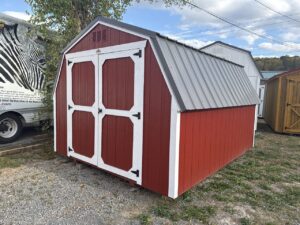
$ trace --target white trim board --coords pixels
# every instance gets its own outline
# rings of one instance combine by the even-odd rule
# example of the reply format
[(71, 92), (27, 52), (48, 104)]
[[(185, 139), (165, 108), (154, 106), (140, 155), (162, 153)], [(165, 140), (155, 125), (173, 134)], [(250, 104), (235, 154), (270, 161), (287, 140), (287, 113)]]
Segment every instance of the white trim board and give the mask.
[(171, 112), (170, 137), (169, 159), (169, 183), (168, 196), (174, 199), (178, 197), (179, 174), (179, 154), (180, 132), (180, 114), (177, 109), (176, 104), (172, 98), (171, 108)]

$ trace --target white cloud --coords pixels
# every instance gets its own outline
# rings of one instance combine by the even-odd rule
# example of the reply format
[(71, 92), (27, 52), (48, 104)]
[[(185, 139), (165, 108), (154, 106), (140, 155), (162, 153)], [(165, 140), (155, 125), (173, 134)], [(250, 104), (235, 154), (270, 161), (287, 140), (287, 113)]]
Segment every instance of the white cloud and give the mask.
[(214, 41), (204, 41), (197, 39), (185, 39), (179, 36), (177, 36), (170, 34), (164, 34), (171, 39), (175, 40), (190, 46), (195, 48), (199, 48), (198, 49), (202, 47), (212, 43)]
[(289, 31), (282, 34), (281, 37), (284, 41), (288, 41), (291, 42), (291, 41), (293, 42), (299, 40), (300, 38), (299, 28), (295, 29), (290, 29)]
[[(286, 54), (298, 51), (300, 42), (299, 23), (295, 22), (272, 11), (252, 0), (200, 0), (192, 0), (194, 4), (236, 24), (262, 35), (287, 43), (286, 45), (268, 43), (267, 39), (246, 32), (232, 26), (196, 8), (189, 6), (185, 6), (181, 7), (173, 6), (166, 8), (161, 0), (151, 4), (147, 1), (137, 5), (144, 7), (149, 7), (160, 10), (166, 10), (173, 15), (177, 15), (181, 18), (177, 28), (181, 32), (174, 35), (180, 37), (180, 39), (193, 45), (201, 45), (204, 41), (199, 41), (199, 39), (217, 40), (222, 39), (231, 43), (237, 41), (245, 41), (239, 44), (245, 45), (249, 48), (255, 50), (265, 50), (271, 54)], [(289, 16), (300, 21), (300, 0), (259, 0), (276, 11)], [(260, 42), (265, 42), (257, 45)], [(169, 30), (175, 30), (170, 28)]]
[[(263, 35), (272, 36), (269, 29), (276, 30), (272, 33), (274, 38), (281, 38), (285, 41), (300, 41), (300, 35), (295, 35), (295, 33), (300, 33), (294, 31), (296, 23), (282, 16), (267, 9), (263, 6), (252, 0), (209, 0), (192, 0), (196, 5), (232, 22), (246, 28)], [(167, 8), (164, 7), (162, 2), (158, 1), (151, 7), (159, 8), (163, 10), (169, 10), (172, 14), (176, 14), (180, 16), (182, 22), (178, 25), (178, 29), (194, 32), (192, 31), (200, 28), (207, 31), (209, 35), (224, 39), (234, 37), (246, 41), (248, 45), (253, 45), (258, 40), (262, 38), (240, 30), (196, 8), (190, 6), (178, 7), (174, 6)], [(293, 15), (294, 18), (300, 20), (299, 12), (300, 10), (300, 0), (274, 0), (270, 1), (264, 0), (260, 0), (265, 4), (274, 9), (286, 15)], [(219, 34), (220, 30), (228, 30), (226, 32)], [(281, 35), (284, 31), (285, 35)]]
[(263, 49), (276, 52), (287, 52), (285, 53), (291, 52), (295, 52), (300, 51), (300, 44), (293, 43), (291, 42), (287, 42), (285, 45), (281, 44), (266, 42), (265, 42), (258, 45), (261, 49)]
[(3, 13), (10, 16), (17, 18), (22, 20), (29, 21), (29, 20), (31, 16), (24, 12), (10, 11), (4, 11)]
[[(248, 34), (244, 32), (240, 35), (240, 38), (246, 41), (249, 45), (253, 45), (257, 39), (258, 40), (260, 38), (259, 36), (252, 34)], [(261, 35), (265, 35), (266, 33), (264, 29), (255, 29), (257, 30), (252, 30), (256, 33)]]

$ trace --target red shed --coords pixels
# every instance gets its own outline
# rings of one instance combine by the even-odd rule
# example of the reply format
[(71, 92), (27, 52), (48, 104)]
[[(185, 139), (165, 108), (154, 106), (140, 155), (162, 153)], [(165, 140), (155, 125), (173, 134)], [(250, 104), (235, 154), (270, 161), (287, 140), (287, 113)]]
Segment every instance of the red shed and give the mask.
[(255, 106), (258, 102), (255, 90), (252, 87), (242, 66), (208, 54), (170, 39), (157, 33), (107, 18), (98, 17), (71, 42), (63, 51), (62, 61), (55, 88), (54, 98), (55, 150), (60, 155), (74, 158), (132, 181), (145, 188), (173, 198), (181, 194), (243, 153), (253, 145), (255, 114)]

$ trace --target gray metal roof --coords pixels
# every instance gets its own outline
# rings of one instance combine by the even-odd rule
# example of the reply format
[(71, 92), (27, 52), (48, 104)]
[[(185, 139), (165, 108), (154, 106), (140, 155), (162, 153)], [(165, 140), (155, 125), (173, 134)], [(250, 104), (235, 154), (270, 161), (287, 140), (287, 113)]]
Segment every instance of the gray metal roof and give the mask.
[(157, 36), (158, 42), (171, 73), (185, 106), (186, 110), (218, 108), (237, 106), (246, 105), (250, 105), (258, 103), (257, 95), (250, 82), (243, 68), (243, 67), (209, 55), (197, 50), (175, 42), (161, 36)]
[(158, 33), (111, 19), (101, 17), (98, 17), (70, 42), (62, 52), (66, 51), (96, 23), (101, 22), (117, 27), (125, 29), (150, 38), (157, 53), (160, 62), (167, 77), (168, 81), (178, 103), (180, 111), (230, 107), (258, 104), (259, 101), (257, 95), (250, 82), (242, 66), (218, 57), (206, 53), (163, 36)]

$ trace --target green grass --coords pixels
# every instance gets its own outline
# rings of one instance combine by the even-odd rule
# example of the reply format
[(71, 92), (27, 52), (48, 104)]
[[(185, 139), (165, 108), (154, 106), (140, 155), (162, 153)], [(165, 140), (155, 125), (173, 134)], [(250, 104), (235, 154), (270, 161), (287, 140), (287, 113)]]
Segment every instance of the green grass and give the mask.
[(196, 220), (205, 223), (207, 223), (210, 217), (216, 214), (216, 208), (213, 206), (207, 206), (199, 207), (195, 205), (189, 205), (191, 204), (183, 205), (179, 206), (179, 205), (173, 207), (169, 204), (160, 204), (158, 205), (152, 209), (152, 212), (155, 216), (170, 219), (168, 220), (175, 221), (183, 220), (187, 221)]
[(240, 220), (240, 224), (243, 225), (251, 225), (251, 222), (249, 218), (241, 218)]
[[(300, 166), (300, 137), (276, 134), (269, 132), (260, 132), (256, 139), (256, 146), (250, 151), (224, 168), (213, 176), (209, 178), (175, 200), (163, 198), (156, 205), (149, 213), (154, 217), (162, 217), (174, 222), (182, 220), (187, 221), (198, 221), (205, 224), (212, 223), (217, 223), (216, 215), (220, 214), (224, 214), (243, 225), (258, 224), (268, 224), (272, 225), (287, 224), (295, 224), (300, 223), (300, 216), (297, 212), (300, 207), (300, 188), (299, 184), (300, 180), (299, 170)], [(235, 206), (244, 208), (248, 216), (240, 218), (240, 214)]]
[(49, 144), (47, 145), (46, 145), (40, 149), (25, 152), (12, 155), (4, 156), (0, 157), (0, 169), (9, 168), (15, 168), (27, 163), (29, 163), (40, 160), (49, 160), (54, 158), (55, 157), (55, 153), (54, 152), (50, 146), (52, 146), (53, 145)]
[(138, 216), (138, 218), (140, 222), (141, 225), (148, 225), (152, 224), (151, 218), (150, 215), (146, 214), (142, 214)]

